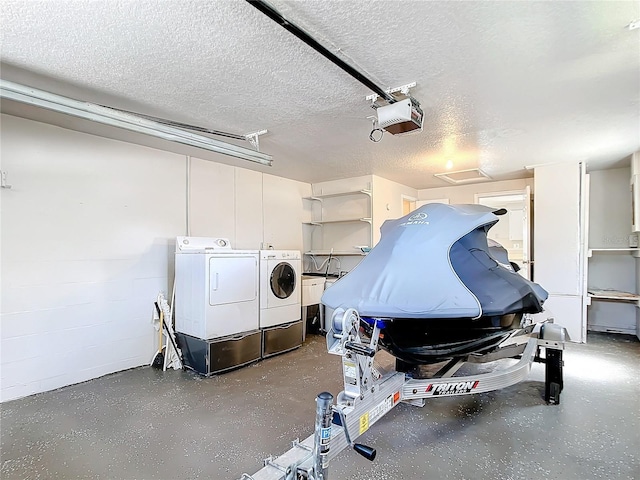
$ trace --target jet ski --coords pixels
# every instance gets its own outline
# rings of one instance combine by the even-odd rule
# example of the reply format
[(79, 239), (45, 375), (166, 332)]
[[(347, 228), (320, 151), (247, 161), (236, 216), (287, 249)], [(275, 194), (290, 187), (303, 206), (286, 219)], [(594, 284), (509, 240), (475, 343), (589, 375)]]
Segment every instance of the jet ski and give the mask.
[(370, 335), (376, 322), (381, 329), (379, 345), (398, 359), (410, 365), (435, 363), (471, 354), (488, 352), (522, 327), (522, 315), (541, 312), (548, 293), (539, 285), (519, 275), (501, 245), (487, 238), (488, 231), (506, 211), (479, 205), (461, 205), (427, 204), (401, 218), (384, 222), (381, 228), (381, 239), (356, 267), (324, 292), (321, 302), (333, 310), (353, 308), (358, 311), (364, 331)]

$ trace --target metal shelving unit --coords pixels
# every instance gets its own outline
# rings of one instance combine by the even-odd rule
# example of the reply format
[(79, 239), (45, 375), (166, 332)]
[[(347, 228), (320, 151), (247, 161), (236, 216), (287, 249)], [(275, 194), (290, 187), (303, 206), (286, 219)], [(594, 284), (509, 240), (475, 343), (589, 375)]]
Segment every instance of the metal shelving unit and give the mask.
[[(368, 247), (372, 246), (373, 239), (372, 200), (372, 189), (360, 189), (349, 191), (317, 194), (302, 198), (305, 200), (314, 201), (323, 204), (325, 199), (334, 199), (342, 197), (355, 196), (365, 196), (368, 200), (367, 210), (370, 216), (357, 216), (341, 218), (333, 216), (325, 219), (322, 212), (319, 219), (313, 219), (307, 222), (303, 222), (303, 225), (322, 228), (326, 225), (331, 225), (355, 223), (363, 222), (369, 225), (367, 239)], [(335, 245), (327, 245), (323, 242), (319, 249), (312, 249), (304, 254), (313, 255), (329, 255), (331, 247)], [(345, 250), (344, 247), (333, 250), (333, 256), (343, 255), (360, 256), (366, 254), (357, 250), (353, 251)]]

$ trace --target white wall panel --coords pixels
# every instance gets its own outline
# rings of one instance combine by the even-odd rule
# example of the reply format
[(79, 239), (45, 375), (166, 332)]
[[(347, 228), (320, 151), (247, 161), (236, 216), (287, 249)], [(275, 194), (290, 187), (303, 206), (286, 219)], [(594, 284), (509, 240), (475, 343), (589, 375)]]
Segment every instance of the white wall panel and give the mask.
[(302, 237), (303, 208), (302, 203), (302, 197), (310, 195), (311, 189), (309, 184), (264, 174), (263, 179), (263, 193), (264, 241), (273, 245), (274, 249), (289, 249), (302, 251), (303, 246)]
[(234, 167), (200, 159), (192, 158), (191, 163), (190, 192), (190, 232), (191, 236), (220, 237), (229, 238), (235, 247), (235, 235), (234, 213), (235, 207), (235, 178)]
[(235, 237), (234, 248), (241, 249), (259, 249), (263, 240), (262, 187), (262, 173), (244, 169), (235, 168)]

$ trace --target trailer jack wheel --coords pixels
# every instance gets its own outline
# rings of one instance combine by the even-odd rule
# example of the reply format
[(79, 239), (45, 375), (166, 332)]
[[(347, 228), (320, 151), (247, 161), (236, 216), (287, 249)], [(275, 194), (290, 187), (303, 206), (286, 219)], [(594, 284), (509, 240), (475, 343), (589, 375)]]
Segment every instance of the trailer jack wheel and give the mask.
[(547, 348), (546, 350), (545, 375), (545, 401), (556, 405), (560, 403), (560, 394), (563, 388), (563, 374), (562, 369), (563, 365), (562, 356), (562, 350), (558, 350)]

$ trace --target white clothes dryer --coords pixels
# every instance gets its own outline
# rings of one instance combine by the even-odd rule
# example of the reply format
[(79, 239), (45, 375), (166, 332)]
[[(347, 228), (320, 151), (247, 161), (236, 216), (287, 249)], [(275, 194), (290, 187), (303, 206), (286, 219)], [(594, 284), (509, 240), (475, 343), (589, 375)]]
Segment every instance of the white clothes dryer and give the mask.
[(228, 239), (201, 237), (177, 237), (176, 254), (176, 330), (202, 339), (212, 339), (258, 329), (259, 325), (258, 304), (259, 254), (258, 250), (233, 250)]
[(260, 359), (262, 352), (262, 333), (259, 328), (259, 250), (233, 250), (228, 239), (203, 237), (177, 237), (175, 261), (175, 299), (174, 304), (176, 337), (183, 354), (185, 365), (205, 375), (221, 372)]

